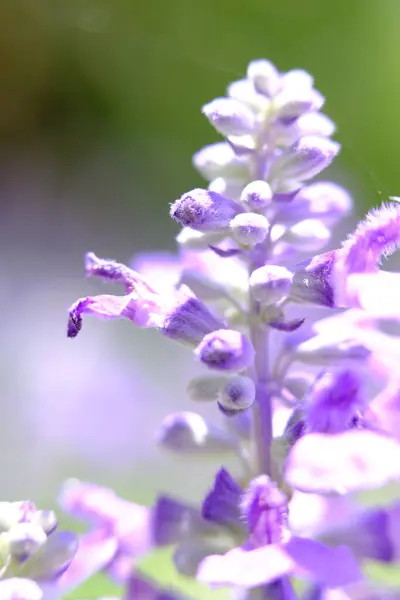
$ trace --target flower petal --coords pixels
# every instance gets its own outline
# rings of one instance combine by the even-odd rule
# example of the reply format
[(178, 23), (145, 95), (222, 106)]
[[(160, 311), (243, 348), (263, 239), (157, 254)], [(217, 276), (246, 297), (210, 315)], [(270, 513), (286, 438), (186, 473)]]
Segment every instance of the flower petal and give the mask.
[(303, 436), (297, 441), (289, 455), (286, 466), (285, 475), (286, 481), (293, 487), (301, 491), (326, 494), (343, 494), (355, 491), (381, 487), (391, 481), (400, 479), (400, 445), (391, 438), (368, 430), (353, 430), (333, 435), (314, 433)]

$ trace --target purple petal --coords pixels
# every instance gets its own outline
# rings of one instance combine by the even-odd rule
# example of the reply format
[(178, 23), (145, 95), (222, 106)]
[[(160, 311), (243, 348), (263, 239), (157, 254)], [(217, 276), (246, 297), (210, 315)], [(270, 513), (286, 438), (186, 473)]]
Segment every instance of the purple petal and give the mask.
[(314, 433), (303, 436), (295, 444), (289, 455), (286, 466), (286, 481), (293, 487), (302, 491), (326, 494), (334, 493), (343, 494), (355, 491), (381, 487), (391, 481), (400, 479), (400, 446), (393, 439), (368, 430), (353, 430), (333, 435)]
[(351, 553), (345, 547), (330, 548), (312, 540), (293, 537), (284, 545), (269, 545), (253, 550), (247, 551), (241, 548), (237, 548), (224, 555), (213, 555), (204, 559), (200, 565), (197, 576), (200, 581), (214, 585), (226, 585), (253, 588), (276, 580), (288, 574), (318, 582), (328, 587), (338, 587), (362, 580), (361, 571)]
[(242, 254), (244, 254), (242, 250), (238, 248), (233, 248), (225, 249), (217, 247), (218, 246), (209, 245), (209, 248), (216, 254), (220, 257), (224, 258), (228, 258)]
[(58, 587), (63, 590), (69, 590), (75, 588), (97, 572), (105, 568), (112, 560), (118, 548), (118, 543), (116, 538), (103, 531), (98, 530), (82, 536), (79, 541), (79, 545), (77, 553), (68, 568), (58, 580)]
[(221, 468), (216, 475), (213, 487), (204, 499), (202, 507), (202, 514), (205, 519), (219, 524), (237, 527), (242, 525), (241, 520), (241, 515), (240, 504), (243, 491), (241, 487), (234, 480), (226, 469)]
[(274, 321), (267, 323), (270, 327), (279, 331), (288, 332), (292, 332), (298, 329), (305, 322), (305, 318), (294, 319), (286, 322), (274, 322)]

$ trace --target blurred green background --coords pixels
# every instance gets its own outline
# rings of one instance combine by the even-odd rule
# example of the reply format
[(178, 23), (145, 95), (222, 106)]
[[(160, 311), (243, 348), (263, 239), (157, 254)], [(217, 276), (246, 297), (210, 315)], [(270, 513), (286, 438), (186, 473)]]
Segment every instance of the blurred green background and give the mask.
[(86, 249), (127, 262), (137, 250), (173, 249), (177, 226), (168, 218), (168, 204), (185, 191), (202, 183), (192, 168), (191, 156), (198, 148), (219, 138), (199, 112), (202, 104), (223, 93), (228, 83), (243, 76), (248, 60), (269, 57), (281, 71), (302, 67), (314, 75), (317, 87), (327, 98), (325, 112), (335, 120), (343, 149), (329, 175), (351, 189), (358, 214), (390, 195), (400, 194), (400, 2), (396, 0), (288, 0), (281, 2), (262, 0), (0, 0), (0, 273), (2, 284), (0, 319), (3, 343), (0, 352), (0, 376), (2, 496), (6, 499), (31, 497), (39, 502), (52, 502), (64, 477), (78, 476), (116, 487), (121, 494), (148, 502), (161, 487), (171, 491), (179, 485), (183, 497), (193, 498), (206, 487), (215, 465), (194, 465), (162, 455), (151, 442), (155, 427), (171, 409), (190, 409), (185, 396), (186, 381), (195, 370), (189, 354), (148, 332), (137, 331), (125, 323), (88, 321), (80, 338), (72, 342), (65, 338), (66, 307), (78, 298), (99, 288), (83, 279), (82, 257)]

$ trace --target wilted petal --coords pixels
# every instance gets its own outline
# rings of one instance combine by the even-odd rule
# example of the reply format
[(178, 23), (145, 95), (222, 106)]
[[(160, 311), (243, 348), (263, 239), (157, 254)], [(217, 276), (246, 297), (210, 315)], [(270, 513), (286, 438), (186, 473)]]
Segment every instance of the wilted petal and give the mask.
[(285, 480), (293, 487), (302, 491), (325, 494), (343, 494), (366, 489), (378, 488), (392, 481), (400, 479), (400, 446), (393, 439), (369, 430), (351, 430), (340, 434), (333, 435), (313, 433), (303, 436), (296, 442), (288, 457), (285, 472)]

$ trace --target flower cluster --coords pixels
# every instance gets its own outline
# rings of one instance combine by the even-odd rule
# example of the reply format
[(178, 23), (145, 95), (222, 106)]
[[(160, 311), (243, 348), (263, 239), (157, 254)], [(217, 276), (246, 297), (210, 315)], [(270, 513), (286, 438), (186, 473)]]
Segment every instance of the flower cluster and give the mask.
[[(57, 539), (40, 510), (22, 524), (4, 528), (4, 552), (0, 545), (5, 591), (19, 581), (21, 600), (40, 599), (42, 579), (53, 579), (53, 587), (63, 589), (67, 579), (76, 582), (101, 569), (126, 587), (125, 600), (160, 600), (179, 598), (175, 591), (162, 591), (140, 574), (138, 559), (155, 547), (172, 546), (177, 571), (212, 586), (230, 586), (238, 597), (248, 600), (297, 598), (293, 580), (303, 579), (304, 598), (357, 598), (390, 597), (388, 591), (369, 586), (363, 570), (365, 560), (397, 561), (400, 536), (398, 504), (364, 511), (354, 492), (378, 488), (400, 479), (400, 379), (397, 373), (400, 341), (383, 327), (399, 320), (400, 276), (380, 270), (380, 262), (400, 244), (400, 204), (396, 198), (370, 212), (340, 247), (327, 250), (334, 226), (350, 213), (353, 204), (348, 192), (335, 183), (311, 180), (328, 167), (341, 148), (331, 137), (336, 127), (321, 111), (324, 101), (309, 74), (298, 69), (282, 74), (267, 60), (251, 61), (246, 77), (229, 85), (226, 95), (203, 106), (203, 114), (224, 140), (205, 147), (194, 155), (194, 165), (207, 182), (206, 188), (190, 190), (171, 204), (170, 215), (183, 227), (177, 236), (178, 254), (148, 254), (137, 257), (129, 266), (88, 253), (85, 262), (86, 275), (124, 285), (125, 294), (92, 296), (79, 299), (69, 308), (68, 337), (79, 335), (86, 314), (104, 319), (125, 318), (139, 327), (150, 328), (190, 348), (202, 371), (187, 384), (188, 397), (196, 403), (212, 402), (224, 416), (224, 426), (217, 426), (191, 410), (166, 416), (156, 437), (162, 447), (177, 454), (207, 454), (220, 464), (206, 497), (193, 506), (169, 495), (160, 495), (149, 509), (121, 499), (112, 491), (76, 481), (69, 482), (60, 495), (62, 509), (90, 523), (92, 529), (81, 538), (76, 557), (67, 543), (55, 565), (45, 552)], [(238, 475), (235, 479), (220, 463), (225, 455), (237, 458)], [(307, 304), (316, 307), (313, 318)]]

